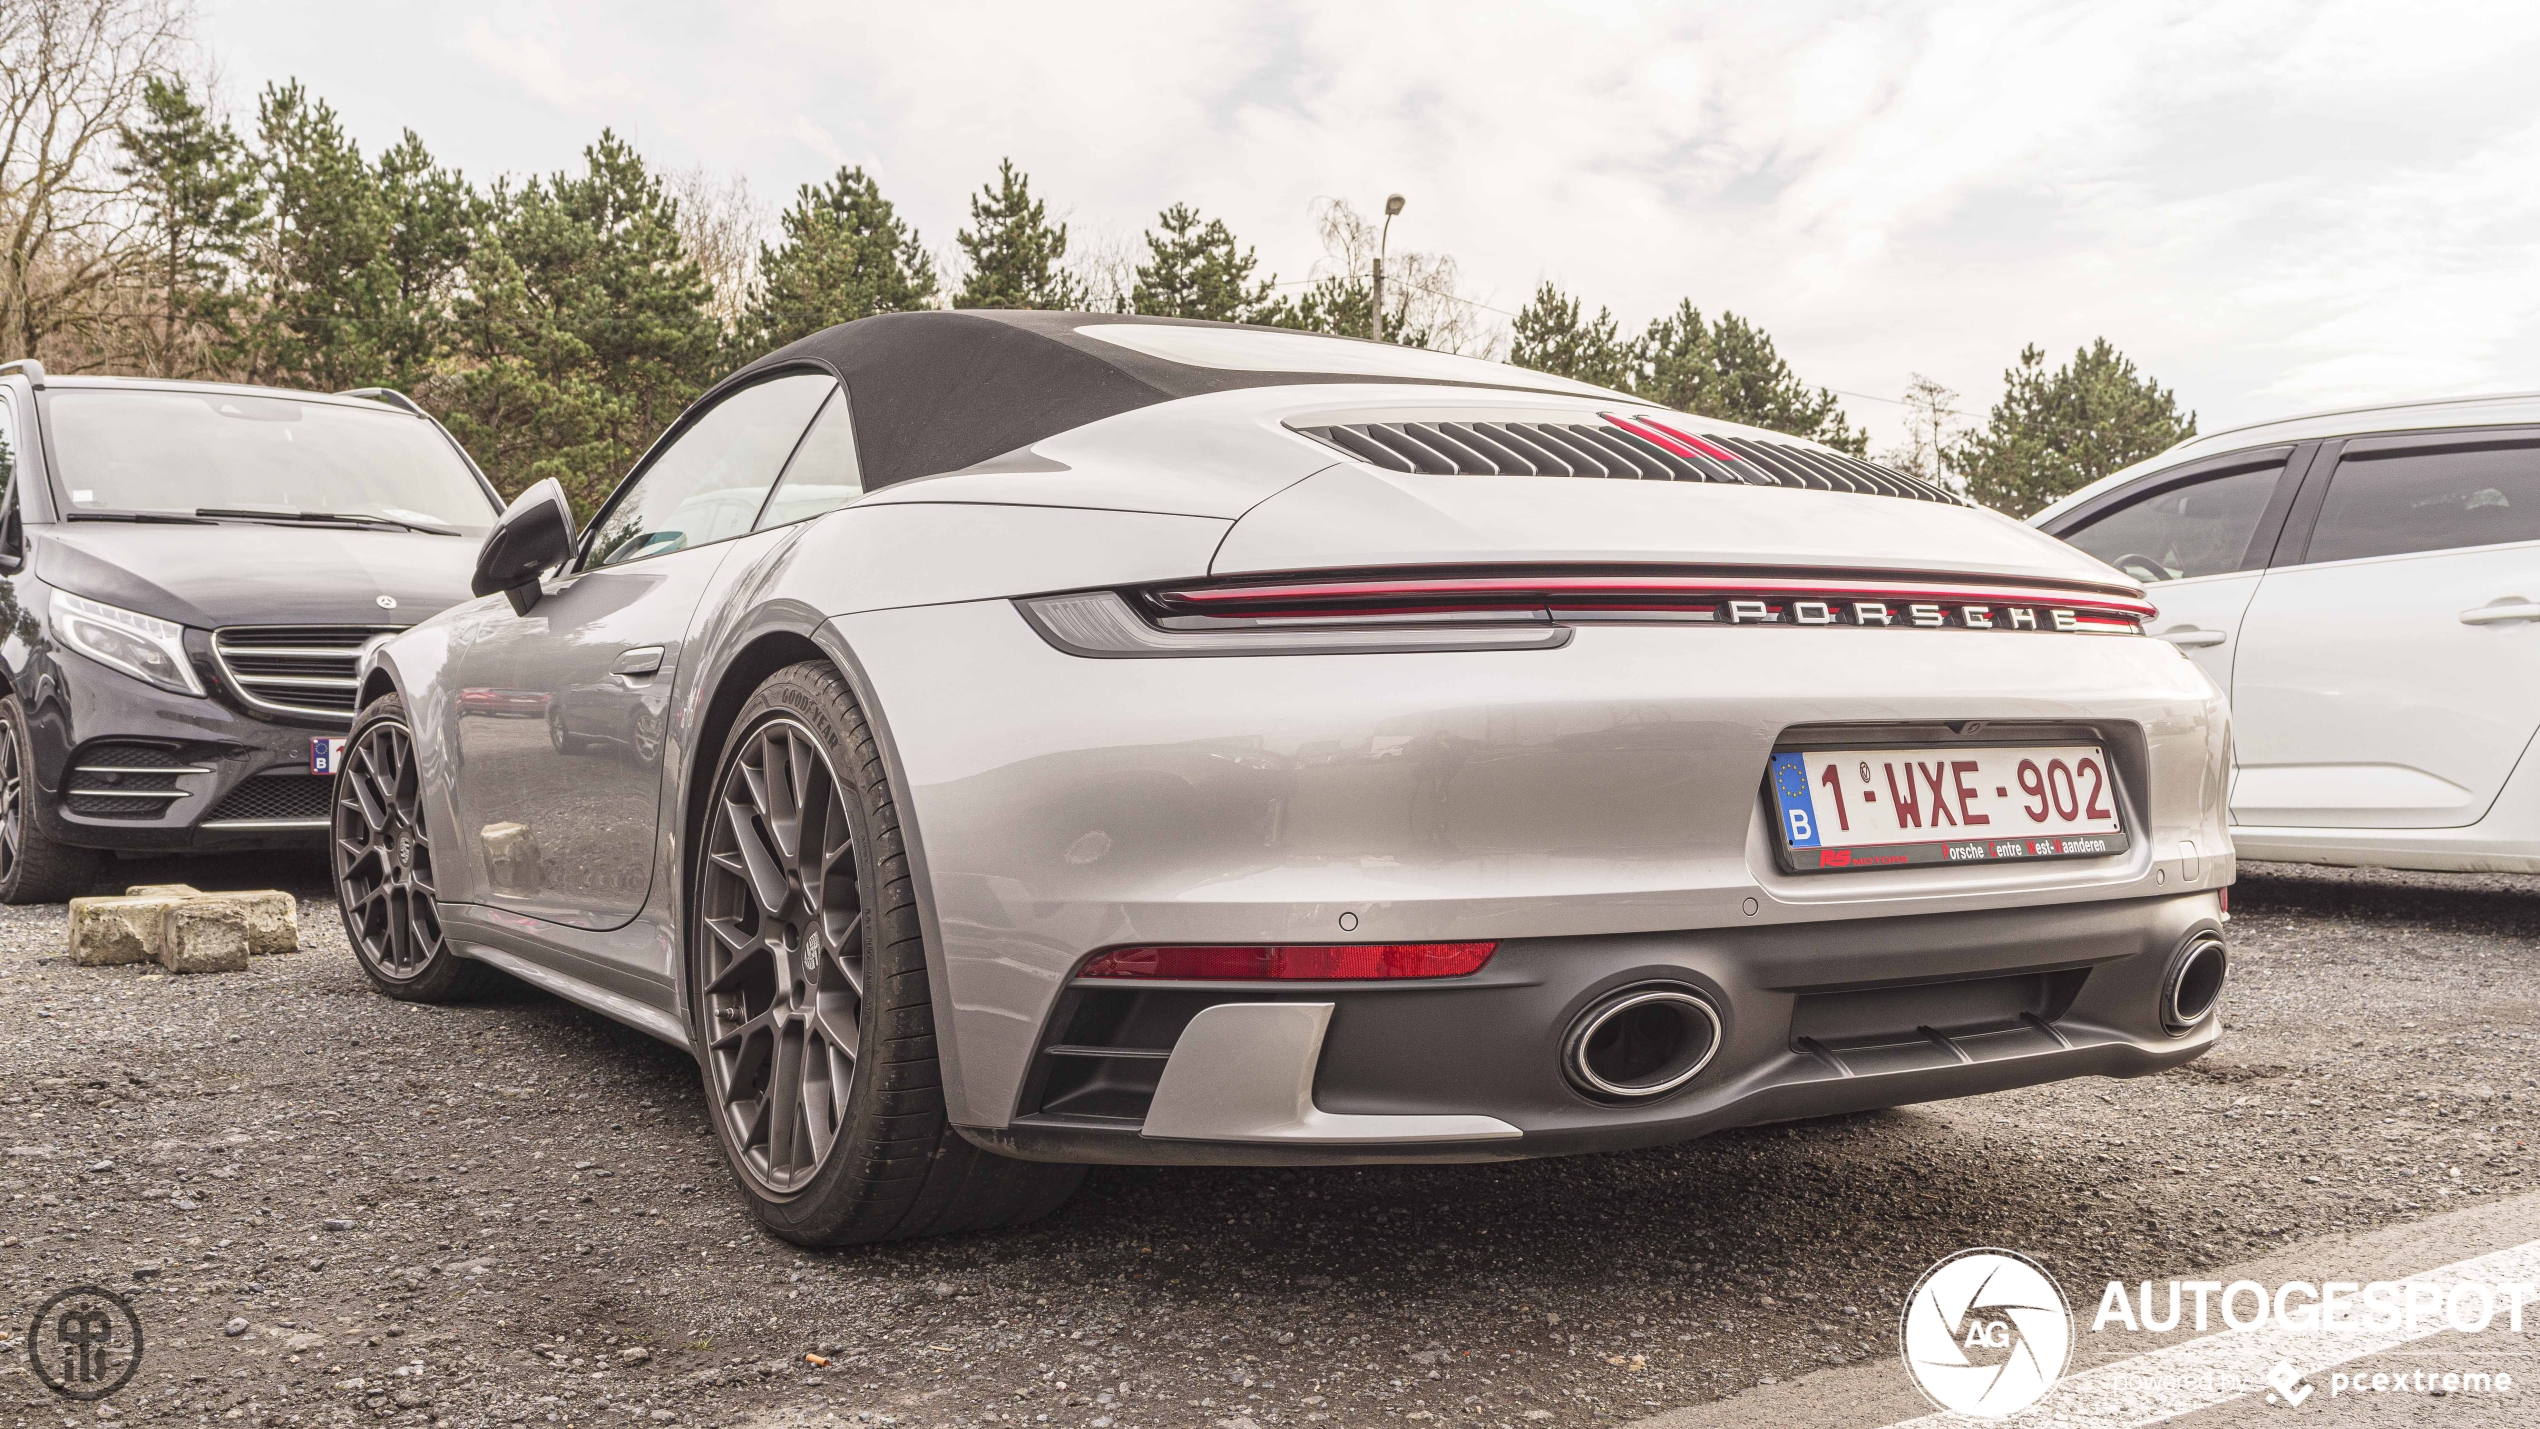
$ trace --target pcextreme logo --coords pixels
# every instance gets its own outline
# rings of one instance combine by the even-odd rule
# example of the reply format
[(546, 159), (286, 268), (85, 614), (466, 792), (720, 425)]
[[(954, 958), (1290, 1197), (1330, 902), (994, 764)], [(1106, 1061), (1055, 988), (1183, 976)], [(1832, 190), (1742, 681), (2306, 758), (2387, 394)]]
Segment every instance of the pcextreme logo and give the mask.
[(2035, 1404), (2064, 1373), (2072, 1350), (2073, 1326), (2069, 1306), (2052, 1276), (2034, 1260), (2008, 1249), (1982, 1248), (1959, 1251), (1926, 1271), (1907, 1299), (1901, 1328), (1902, 1354), (1909, 1375), (1922, 1394), (1940, 1410), (1985, 1418), (2008, 1416)]

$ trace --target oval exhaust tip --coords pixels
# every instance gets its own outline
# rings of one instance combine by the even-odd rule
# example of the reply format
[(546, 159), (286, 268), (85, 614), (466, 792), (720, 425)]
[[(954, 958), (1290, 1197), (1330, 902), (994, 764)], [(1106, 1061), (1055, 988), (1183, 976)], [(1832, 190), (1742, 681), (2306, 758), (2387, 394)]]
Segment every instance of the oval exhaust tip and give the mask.
[(2164, 1027), (2173, 1035), (2184, 1035), (2205, 1022), (2219, 1002), (2228, 975), (2228, 954), (2220, 937), (2209, 931), (2192, 936), (2175, 957), (2163, 985), (2160, 1011)]
[(1605, 997), (1577, 1017), (1564, 1040), (1564, 1074), (1579, 1090), (1603, 1100), (1634, 1101), (1660, 1096), (1681, 1087), (1701, 1072), (1718, 1050), (1722, 1024), (1708, 999), (1680, 985), (1652, 983), (1628, 987)]

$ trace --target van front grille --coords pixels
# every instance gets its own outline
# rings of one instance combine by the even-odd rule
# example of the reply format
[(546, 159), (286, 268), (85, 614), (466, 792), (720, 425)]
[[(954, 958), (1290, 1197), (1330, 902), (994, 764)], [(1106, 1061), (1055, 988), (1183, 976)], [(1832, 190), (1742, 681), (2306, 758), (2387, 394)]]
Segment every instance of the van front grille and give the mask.
[(214, 632), (213, 647), (222, 672), (247, 704), (264, 711), (350, 720), (356, 709), (358, 665), (364, 645), (374, 637), (395, 632), (398, 627), (319, 626), (228, 627)]

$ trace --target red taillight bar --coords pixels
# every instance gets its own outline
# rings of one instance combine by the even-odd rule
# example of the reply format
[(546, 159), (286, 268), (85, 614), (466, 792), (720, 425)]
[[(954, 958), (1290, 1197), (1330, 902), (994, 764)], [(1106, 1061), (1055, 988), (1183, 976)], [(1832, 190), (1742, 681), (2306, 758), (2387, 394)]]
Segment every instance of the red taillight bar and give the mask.
[(1812, 578), (1782, 581), (1753, 577), (1579, 575), (1557, 576), (1386, 578), (1190, 588), (1159, 592), (1164, 600), (1208, 609), (1315, 601), (1426, 599), (1452, 601), (1494, 596), (1538, 596), (1549, 600), (1564, 596), (1719, 595), (1767, 593), (1778, 596), (1883, 601), (1943, 600), (2055, 606), (2116, 612), (2141, 621), (2157, 615), (2157, 607), (2139, 597), (2038, 587)]
[(1496, 941), (1451, 943), (1388, 943), (1355, 945), (1157, 946), (1117, 949), (1098, 955), (1078, 975), (1088, 979), (1263, 980), (1359, 980), (1437, 978), (1468, 975), (1480, 969), (1496, 951)]

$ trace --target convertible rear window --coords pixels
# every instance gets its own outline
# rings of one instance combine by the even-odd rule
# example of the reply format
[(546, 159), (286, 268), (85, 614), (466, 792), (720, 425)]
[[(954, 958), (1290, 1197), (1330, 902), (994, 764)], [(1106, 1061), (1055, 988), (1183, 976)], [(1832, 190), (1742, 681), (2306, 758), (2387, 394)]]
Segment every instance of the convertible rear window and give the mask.
[(53, 391), (45, 407), (66, 513), (244, 511), (382, 518), (469, 531), (487, 529), (497, 514), (488, 495), (448, 439), (425, 419), (390, 409), (215, 391), (91, 389)]

